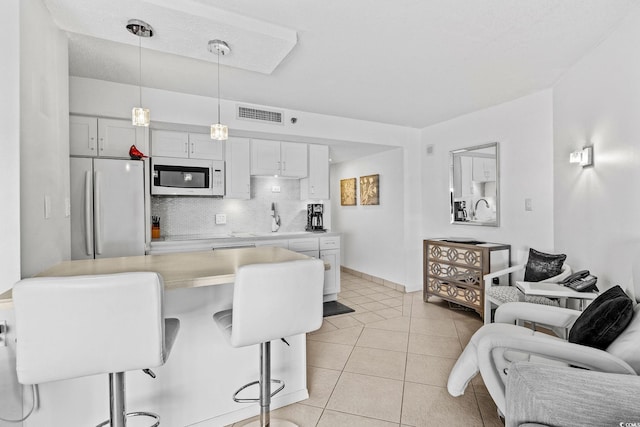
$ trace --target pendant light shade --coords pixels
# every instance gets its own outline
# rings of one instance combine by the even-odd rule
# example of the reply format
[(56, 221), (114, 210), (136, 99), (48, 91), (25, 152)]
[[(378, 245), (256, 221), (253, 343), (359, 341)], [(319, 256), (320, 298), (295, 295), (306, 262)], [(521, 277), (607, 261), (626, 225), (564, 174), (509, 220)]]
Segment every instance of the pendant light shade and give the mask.
[(227, 140), (228, 138), (228, 126), (218, 123), (211, 125), (211, 138), (215, 140)]
[(230, 53), (230, 48), (226, 42), (221, 40), (210, 40), (208, 43), (208, 50), (218, 56), (217, 67), (217, 100), (218, 105), (217, 112), (217, 123), (211, 125), (211, 138), (215, 140), (228, 140), (228, 127), (220, 123), (220, 57)]
[(130, 19), (127, 24), (126, 27), (129, 32), (139, 37), (139, 105), (141, 106), (132, 108), (132, 124), (136, 126), (143, 126), (148, 127), (150, 123), (150, 110), (147, 108), (143, 108), (142, 104), (141, 87), (142, 72), (141, 57), (141, 41), (142, 37), (153, 37), (153, 28), (147, 23), (143, 21), (135, 19)]

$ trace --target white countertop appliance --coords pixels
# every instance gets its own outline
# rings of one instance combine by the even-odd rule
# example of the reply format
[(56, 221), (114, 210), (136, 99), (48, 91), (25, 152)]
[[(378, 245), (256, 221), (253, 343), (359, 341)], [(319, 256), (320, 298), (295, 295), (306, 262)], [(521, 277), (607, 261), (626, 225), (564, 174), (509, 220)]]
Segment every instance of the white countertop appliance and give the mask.
[(71, 197), (71, 260), (141, 255), (145, 255), (144, 162), (139, 160), (129, 160), (70, 157)]
[(158, 195), (216, 196), (224, 196), (224, 161), (203, 159), (189, 159), (166, 157), (152, 157), (151, 161), (152, 177), (151, 195)]

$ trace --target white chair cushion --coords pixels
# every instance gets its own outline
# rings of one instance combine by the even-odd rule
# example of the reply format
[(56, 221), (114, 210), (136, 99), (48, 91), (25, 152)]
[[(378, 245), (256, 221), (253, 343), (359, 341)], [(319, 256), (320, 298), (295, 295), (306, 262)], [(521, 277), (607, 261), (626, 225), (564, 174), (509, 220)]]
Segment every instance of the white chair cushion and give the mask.
[(640, 303), (634, 309), (634, 315), (630, 323), (625, 329), (609, 346), (606, 350), (607, 352), (616, 356), (625, 361), (640, 375)]
[(233, 306), (231, 313), (227, 311), (214, 314), (214, 319), (225, 335), (230, 335), (231, 346), (238, 347), (252, 345), (315, 330), (321, 326), (323, 309), (324, 261), (317, 259), (306, 259), (287, 262), (245, 265), (237, 269), (234, 287)]
[[(163, 315), (163, 285), (161, 277), (155, 273), (138, 272), (110, 275), (41, 278), (26, 279), (18, 282), (13, 289), (17, 336), (16, 365), (18, 379), (21, 384), (35, 384), (96, 374), (119, 372), (156, 367), (164, 364), (167, 353), (164, 340), (165, 326)], [(173, 337), (177, 331), (177, 325), (172, 321), (170, 328)]]
[[(503, 304), (509, 302), (518, 302), (519, 300), (518, 289), (514, 286), (493, 286), (486, 291), (486, 296), (491, 300), (498, 304)], [(525, 298), (525, 302), (554, 306), (559, 306), (559, 302), (542, 296), (531, 296), (527, 295)]]

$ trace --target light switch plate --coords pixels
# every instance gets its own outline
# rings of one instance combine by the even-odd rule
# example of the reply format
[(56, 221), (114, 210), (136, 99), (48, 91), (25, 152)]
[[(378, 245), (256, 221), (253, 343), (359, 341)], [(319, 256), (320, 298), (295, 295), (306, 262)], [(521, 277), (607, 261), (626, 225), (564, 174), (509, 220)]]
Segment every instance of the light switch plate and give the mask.
[(525, 198), (525, 211), (531, 211), (533, 210), (532, 203), (532, 199), (530, 198)]
[(49, 195), (45, 195), (44, 198), (44, 217), (45, 219), (49, 219), (51, 216), (51, 198)]
[(226, 224), (226, 214), (216, 214), (215, 217), (215, 223), (218, 225)]

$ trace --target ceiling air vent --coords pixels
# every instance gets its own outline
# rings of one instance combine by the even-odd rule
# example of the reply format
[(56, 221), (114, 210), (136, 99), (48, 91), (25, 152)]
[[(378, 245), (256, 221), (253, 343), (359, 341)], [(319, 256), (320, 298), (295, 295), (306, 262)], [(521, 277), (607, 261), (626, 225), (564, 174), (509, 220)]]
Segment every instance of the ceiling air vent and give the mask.
[(245, 106), (238, 106), (237, 113), (237, 118), (242, 120), (246, 120), (266, 122), (283, 125), (283, 112), (279, 111), (273, 111), (261, 109), (254, 108)]

